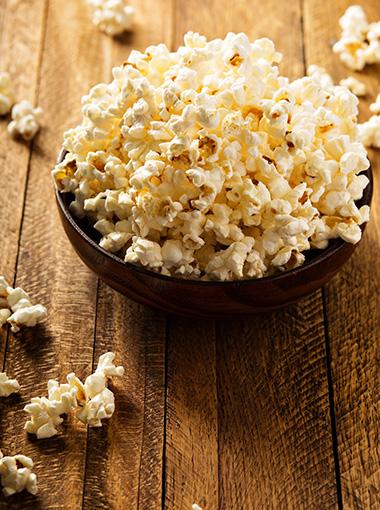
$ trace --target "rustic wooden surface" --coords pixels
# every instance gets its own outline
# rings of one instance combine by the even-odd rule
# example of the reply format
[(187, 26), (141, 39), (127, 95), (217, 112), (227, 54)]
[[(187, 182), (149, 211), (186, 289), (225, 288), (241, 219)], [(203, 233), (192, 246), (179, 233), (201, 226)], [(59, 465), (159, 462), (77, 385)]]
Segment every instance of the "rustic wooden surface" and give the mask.
[[(350, 74), (331, 52), (331, 42), (339, 35), (337, 20), (351, 2), (312, 0), (234, 0), (133, 0), (137, 13), (135, 32), (114, 40), (98, 32), (89, 20), (84, 0), (0, 0), (0, 69), (12, 73), (18, 97), (32, 100), (44, 108), (43, 129), (31, 145), (11, 141), (6, 133), (6, 120), (0, 121), (0, 230), (2, 234), (0, 273), (26, 289), (49, 309), (49, 321), (16, 337), (2, 329), (0, 333), (0, 357), (6, 372), (21, 381), (22, 393), (0, 401), (0, 446), (5, 454), (25, 453), (33, 458), (41, 492), (35, 498), (24, 493), (7, 500), (0, 498), (0, 508), (62, 509), (189, 510), (195, 501), (206, 510), (326, 509), (337, 508), (363, 510), (380, 508), (379, 342), (380, 328), (380, 211), (377, 179), (371, 220), (361, 246), (347, 266), (327, 287), (284, 310), (249, 320), (230, 322), (198, 321), (167, 317), (125, 299), (96, 279), (74, 254), (58, 221), (49, 172), (58, 152), (63, 131), (80, 119), (80, 98), (94, 83), (109, 79), (111, 67), (124, 60), (132, 47), (139, 48), (162, 41), (176, 48), (186, 30), (197, 30), (210, 37), (222, 36), (228, 31), (245, 31), (251, 38), (269, 36), (285, 56), (282, 70), (291, 77), (301, 76), (309, 63), (324, 64), (337, 80)], [(26, 436), (23, 427), (26, 417), (22, 409), (32, 396), (45, 394), (47, 378), (64, 379), (65, 374), (73, 370), (83, 377), (90, 372), (100, 353), (112, 348), (126, 368), (124, 380), (115, 382), (117, 409), (113, 418), (103, 428), (88, 430), (78, 422), (67, 423), (58, 437), (38, 442)], [(368, 116), (368, 106), (380, 89), (380, 66), (373, 66), (360, 75), (371, 91), (361, 103), (362, 117)], [(362, 0), (371, 21), (380, 19), (379, 0)], [(379, 152), (370, 153), (375, 174), (380, 164)]]

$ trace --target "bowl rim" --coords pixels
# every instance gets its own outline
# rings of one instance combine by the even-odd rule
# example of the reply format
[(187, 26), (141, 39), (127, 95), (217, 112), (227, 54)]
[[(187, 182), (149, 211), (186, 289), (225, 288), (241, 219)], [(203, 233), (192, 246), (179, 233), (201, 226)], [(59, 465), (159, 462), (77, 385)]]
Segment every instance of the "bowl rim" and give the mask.
[[(291, 277), (302, 274), (311, 268), (325, 261), (342, 249), (347, 245), (356, 246), (349, 243), (340, 238), (332, 239), (334, 245), (321, 250), (320, 255), (316, 255), (312, 260), (308, 261), (294, 269), (287, 270), (275, 275), (271, 275), (260, 278), (255, 278), (223, 281), (217, 280), (205, 280), (189, 279), (165, 275), (161, 274), (137, 264), (126, 262), (116, 255), (107, 251), (99, 245), (85, 232), (79, 226), (63, 200), (64, 193), (58, 190), (54, 182), (55, 193), (57, 202), (66, 219), (76, 231), (86, 242), (90, 246), (103, 256), (116, 263), (123, 268), (129, 268), (148, 276), (174, 283), (207, 286), (217, 286), (232, 287), (236, 286), (260, 284), (270, 281), (276, 283)], [(371, 205), (373, 193), (373, 178), (372, 165), (370, 165), (367, 170), (360, 172), (361, 175), (366, 175), (369, 181), (364, 191), (361, 199), (362, 205)], [(57, 164), (62, 162), (67, 152), (65, 149), (61, 149), (57, 160)], [(362, 234), (366, 226), (366, 222), (361, 225)]]

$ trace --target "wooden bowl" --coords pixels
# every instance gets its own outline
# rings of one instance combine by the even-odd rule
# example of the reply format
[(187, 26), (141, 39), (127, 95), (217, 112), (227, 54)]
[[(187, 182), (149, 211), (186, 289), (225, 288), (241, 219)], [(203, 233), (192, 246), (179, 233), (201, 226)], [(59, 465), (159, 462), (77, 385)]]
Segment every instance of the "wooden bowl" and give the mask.
[[(187, 316), (214, 318), (225, 318), (242, 317), (275, 309), (291, 303), (321, 287), (333, 277), (349, 259), (357, 246), (347, 243), (340, 239), (332, 240), (325, 250), (310, 250), (307, 254), (305, 263), (300, 267), (279, 274), (258, 279), (243, 280), (228, 282), (187, 280), (161, 275), (137, 265), (125, 262), (117, 256), (102, 249), (97, 243), (99, 235), (86, 220), (81, 220), (73, 216), (69, 210), (69, 204), (72, 199), (71, 195), (59, 193), (56, 189), (56, 199), (63, 227), (73, 247), (85, 264), (110, 286), (135, 301), (162, 311)], [(370, 168), (366, 173), (370, 181), (358, 205), (370, 205), (373, 191), (372, 173)]]

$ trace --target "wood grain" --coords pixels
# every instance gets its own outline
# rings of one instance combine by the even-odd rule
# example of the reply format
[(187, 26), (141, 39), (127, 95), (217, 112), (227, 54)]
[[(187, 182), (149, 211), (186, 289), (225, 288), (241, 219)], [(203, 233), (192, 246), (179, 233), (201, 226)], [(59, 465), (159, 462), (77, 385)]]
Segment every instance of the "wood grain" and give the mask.
[[(380, 403), (380, 345), (379, 341), (380, 321), (379, 297), (380, 289), (380, 263), (378, 255), (380, 246), (379, 200), (380, 194), (377, 172), (380, 166), (380, 157), (378, 151), (370, 151), (370, 158), (375, 175), (375, 189), (371, 217), (363, 241), (347, 266), (325, 289), (326, 314), (330, 340), (331, 360), (334, 384), (335, 412), (343, 504), (344, 508), (355, 509), (380, 508), (380, 427), (379, 423)], [(305, 38), (307, 61), (325, 65), (333, 74), (336, 80), (352, 74), (331, 52), (329, 42), (339, 36), (337, 21), (351, 2), (343, 0), (327, 3), (323, 6), (317, 0), (305, 0)], [(364, 121), (369, 115), (369, 105), (380, 90), (380, 65), (366, 67), (363, 72), (354, 74), (366, 83), (369, 93), (360, 103), (361, 117)], [(378, 21), (380, 17), (379, 4), (377, 0), (362, 2), (370, 21)]]
[[(32, 13), (27, 1), (17, 0), (9, 3), (4, 2), (0, 3), (0, 70), (9, 72), (13, 81), (17, 100), (25, 99), (34, 103), (38, 89), (40, 58), (41, 54), (46, 13), (46, 0), (35, 0)], [(0, 272), (7, 278), (10, 284), (14, 281), (17, 256), (24, 201), (24, 192), (28, 174), (31, 149), (30, 145), (12, 140), (6, 129), (10, 116), (0, 119), (0, 187), (2, 194), (0, 205), (1, 228), (3, 233), (0, 256)], [(0, 328), (0, 363), (3, 367), (7, 333), (6, 328)], [(30, 23), (34, 26), (34, 30), (30, 31)]]
[(50, 173), (57, 155), (63, 129), (77, 120), (79, 99), (92, 82), (101, 80), (104, 69), (108, 67), (106, 58), (100, 58), (101, 44), (94, 41), (89, 45), (90, 36), (87, 15), (76, 0), (66, 0), (64, 10), (61, 0), (50, 0), (49, 5), (41, 71), (41, 84), (37, 101), (44, 110), (43, 129), (35, 141), (31, 160), (20, 243), (16, 282), (29, 291), (33, 299), (47, 306), (50, 318), (44, 325), (24, 331), (18, 336), (11, 336), (6, 355), (6, 370), (17, 377), (22, 387), (19, 400), (15, 401), (7, 400), (3, 405), (1, 437), (8, 453), (21, 451), (36, 461), (35, 470), (38, 476), (40, 495), (37, 499), (23, 495), (12, 499), (11, 504), (18, 508), (37, 507), (41, 503), (44, 508), (80, 508), (82, 500), (86, 436), (86, 429), (77, 423), (67, 424), (58, 437), (49, 440), (35, 441), (22, 430), (27, 417), (22, 408), (34, 396), (46, 394), (46, 383), (49, 378), (64, 380), (66, 374), (74, 370), (82, 377), (90, 373), (92, 363), (97, 281), (74, 254), (61, 229), (56, 211)]
[[(116, 412), (108, 426), (102, 429), (89, 431), (83, 506), (89, 510), (99, 508), (153, 510), (161, 508), (163, 468), (165, 393), (165, 317), (161, 314), (153, 312), (128, 300), (101, 283), (98, 294), (95, 351), (95, 360), (108, 349), (117, 353), (119, 362), (125, 363), (126, 375), (117, 385), (116, 400)], [(150, 21), (152, 17), (152, 2), (135, 1), (136, 17), (134, 32), (113, 40), (99, 33), (94, 36), (107, 40), (112, 65), (118, 65), (126, 59), (131, 49), (144, 49), (151, 44), (165, 42), (170, 45), (172, 27), (170, 1), (155, 2), (156, 13), (154, 23)]]

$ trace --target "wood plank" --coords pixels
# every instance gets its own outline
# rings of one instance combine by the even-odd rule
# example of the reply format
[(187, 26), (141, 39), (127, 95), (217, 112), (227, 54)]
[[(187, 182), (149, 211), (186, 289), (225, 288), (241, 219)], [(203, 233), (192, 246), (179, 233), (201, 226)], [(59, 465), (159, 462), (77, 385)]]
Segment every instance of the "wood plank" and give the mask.
[[(31, 13), (27, 1), (17, 0), (11, 3), (2, 2), (0, 6), (0, 69), (10, 73), (15, 87), (15, 92), (17, 100), (26, 99), (33, 103), (37, 94), (38, 84), (39, 64), (45, 19), (45, 0), (36, 0)], [(25, 186), (29, 169), (30, 145), (12, 140), (7, 132), (8, 116), (0, 119), (0, 188), (2, 192), (2, 197), (0, 201), (0, 224), (1, 232), (7, 232), (2, 237), (0, 260), (1, 274), (5, 276), (11, 284), (14, 280), (15, 271), (23, 209)], [(7, 332), (6, 328), (0, 328), (0, 363), (3, 367)], [(32, 24), (35, 30), (29, 30)]]
[[(109, 425), (100, 430), (90, 430), (89, 434), (83, 507), (89, 510), (98, 508), (155, 510), (161, 508), (163, 467), (165, 391), (165, 317), (128, 300), (101, 283), (98, 292), (95, 359), (108, 349), (117, 353), (118, 359), (125, 364), (126, 377), (117, 384), (116, 411)], [(118, 65), (126, 59), (131, 49), (145, 49), (148, 45), (163, 42), (170, 45), (172, 34), (171, 1), (135, 0), (136, 20), (133, 33), (112, 40), (103, 35), (109, 42), (112, 65)]]
[[(92, 365), (97, 281), (79, 260), (71, 248), (60, 225), (56, 209), (50, 171), (59, 150), (63, 130), (79, 118), (79, 99), (92, 83), (100, 80), (109, 68), (102, 40), (93, 37), (93, 28), (87, 19), (87, 13), (76, 0), (50, 0), (47, 16), (47, 26), (41, 73), (41, 84), (37, 100), (44, 110), (43, 129), (35, 142), (31, 160), (17, 269), (17, 284), (27, 289), (35, 300), (47, 306), (50, 317), (45, 324), (28, 330), (17, 336), (11, 336), (6, 356), (6, 371), (17, 377), (22, 387), (19, 400), (8, 400), (3, 404), (0, 436), (7, 452), (21, 451), (34, 459), (40, 492), (38, 499), (44, 508), (80, 508), (82, 501), (86, 437), (86, 429), (78, 422), (64, 426), (59, 437), (38, 441), (27, 436), (23, 429), (27, 417), (22, 407), (34, 396), (46, 394), (46, 383), (49, 378), (57, 378), (63, 382), (66, 374), (74, 369), (81, 378), (90, 373)], [(39, 508), (35, 498), (23, 494), (7, 502), (1, 501), (1, 509), (10, 503), (15, 508)], [(23, 1), (29, 8), (25, 13), (25, 20), (30, 20), (30, 4)]]
[[(379, 370), (380, 348), (379, 340), (380, 322), (379, 296), (380, 292), (380, 264), (378, 256), (380, 245), (380, 215), (379, 204), (380, 192), (378, 180), (376, 178), (371, 217), (363, 241), (346, 267), (325, 289), (325, 296), (328, 328), (330, 340), (331, 360), (334, 385), (336, 430), (339, 455), (343, 504), (346, 509), (380, 508), (380, 427), (378, 418), (380, 410), (379, 390), (380, 386)], [(306, 53), (308, 61), (327, 66), (337, 80), (353, 74), (366, 83), (370, 93), (360, 101), (361, 117), (364, 121), (369, 115), (369, 105), (380, 90), (379, 65), (366, 67), (362, 73), (351, 73), (331, 51), (328, 42), (339, 37), (338, 19), (352, 2), (341, 0), (322, 4), (316, 0), (305, 0)], [(380, 17), (378, 0), (367, 0), (360, 3), (366, 11), (370, 21), (378, 21)], [(369, 155), (375, 175), (380, 167), (380, 152), (372, 150)]]
[[(322, 500), (325, 508), (335, 507), (337, 501), (331, 436), (327, 377), (325, 367), (323, 312), (321, 296), (320, 291), (301, 303), (281, 312), (247, 321), (217, 323), (217, 348), (215, 354), (215, 333), (210, 323), (195, 323), (173, 319), (169, 331), (166, 464), (167, 470), (165, 507), (169, 509), (188, 508), (195, 501), (207, 508), (319, 508)], [(247, 8), (247, 2), (215, 2), (188, 1), (176, 3), (176, 46), (180, 41), (183, 33), (194, 28), (210, 37), (222, 36), (228, 31), (246, 31), (251, 38), (270, 36), (284, 54), (283, 69), (293, 78), (303, 74), (303, 60), (300, 9), (298, 3), (254, 2)], [(215, 411), (216, 381), (218, 403), (216, 416)], [(268, 16), (268, 12), (281, 12), (281, 16)], [(219, 467), (216, 457), (219, 452)]]

